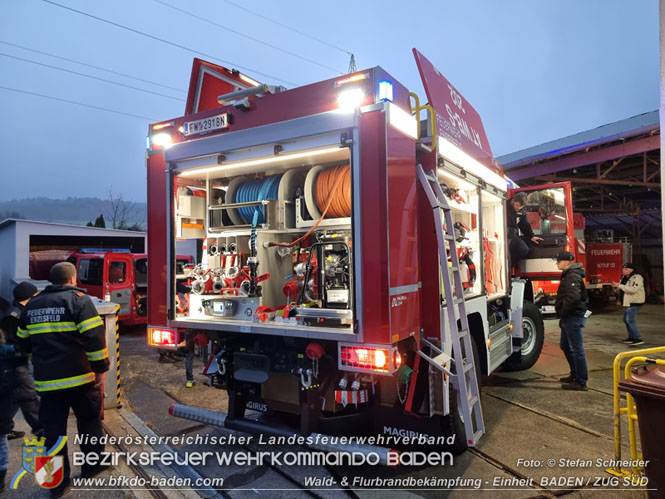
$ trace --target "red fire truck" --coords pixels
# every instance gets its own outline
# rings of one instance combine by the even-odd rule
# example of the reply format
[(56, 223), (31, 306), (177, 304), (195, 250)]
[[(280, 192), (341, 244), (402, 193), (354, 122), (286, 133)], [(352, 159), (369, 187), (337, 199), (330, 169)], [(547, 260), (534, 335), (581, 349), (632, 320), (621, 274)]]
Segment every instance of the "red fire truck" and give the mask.
[[(67, 260), (75, 265), (77, 269), (77, 286), (85, 290), (89, 294), (102, 299), (106, 299), (120, 305), (118, 319), (124, 325), (147, 324), (147, 285), (148, 275), (147, 254), (131, 253), (127, 250), (91, 249), (85, 248), (70, 255)], [(192, 257), (187, 255), (177, 255), (176, 264), (180, 269), (192, 264)]]
[(534, 233), (545, 240), (538, 245), (532, 245), (531, 253), (520, 265), (519, 276), (531, 279), (534, 292), (534, 303), (539, 306), (543, 314), (555, 314), (554, 305), (561, 274), (550, 257), (565, 246), (574, 253), (576, 262), (582, 263), (587, 273), (586, 284), (593, 307), (602, 307), (617, 299), (617, 294), (611, 286), (611, 282), (620, 280), (623, 263), (631, 261), (632, 249), (630, 243), (623, 241), (613, 242), (612, 235), (608, 239), (589, 242), (585, 240), (585, 219), (581, 213), (572, 213), (572, 231), (570, 226), (569, 215), (572, 211), (570, 200), (570, 182), (513, 190), (527, 192), (527, 213)]
[(611, 285), (612, 281), (617, 282), (621, 281), (623, 264), (632, 262), (632, 245), (625, 240), (613, 242), (587, 242), (586, 268), (587, 274), (587, 288), (596, 304), (603, 306), (618, 299), (618, 294)]
[[(257, 83), (239, 72), (195, 59), (185, 115), (150, 125), (147, 150), (149, 267), (148, 342), (159, 348), (174, 348), (185, 334), (205, 334), (214, 345), (214, 356), (204, 371), (229, 394), (228, 415), (215, 415), (205, 409), (179, 405), (172, 407), (172, 415), (199, 421), (211, 421), (239, 431), (273, 433), (367, 433), (396, 435), (455, 436), (454, 451), (475, 445), (484, 432), (478, 377), (503, 365), (515, 369), (531, 367), (541, 352), (544, 334), (542, 318), (523, 280), (510, 281), (507, 262), (505, 211), (507, 185), (500, 165), (494, 161), (479, 114), (422, 54), (413, 49), (428, 99), (428, 106), (379, 66), (290, 90)], [(203, 262), (187, 274), (177, 273), (174, 249), (176, 239), (196, 239), (206, 243)], [(266, 413), (260, 421), (245, 415), (248, 408)], [(281, 428), (268, 418), (283, 415)]]

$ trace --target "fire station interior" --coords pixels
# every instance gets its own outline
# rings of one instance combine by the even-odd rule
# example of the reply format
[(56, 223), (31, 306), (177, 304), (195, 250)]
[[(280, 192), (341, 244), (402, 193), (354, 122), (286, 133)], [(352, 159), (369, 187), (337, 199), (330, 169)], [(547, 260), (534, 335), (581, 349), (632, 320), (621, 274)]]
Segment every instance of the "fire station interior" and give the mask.
[(202, 260), (198, 265), (180, 266), (176, 268), (176, 318), (212, 321), (252, 321), (266, 325), (286, 323), (295, 328), (326, 327), (349, 329), (353, 321), (353, 270), (351, 220), (352, 208), (352, 179), (349, 149), (336, 148), (323, 154), (306, 157), (280, 159), (277, 155), (240, 168), (209, 170), (205, 172), (185, 171), (176, 177), (175, 204), (175, 238), (180, 239), (200, 239), (204, 247)]

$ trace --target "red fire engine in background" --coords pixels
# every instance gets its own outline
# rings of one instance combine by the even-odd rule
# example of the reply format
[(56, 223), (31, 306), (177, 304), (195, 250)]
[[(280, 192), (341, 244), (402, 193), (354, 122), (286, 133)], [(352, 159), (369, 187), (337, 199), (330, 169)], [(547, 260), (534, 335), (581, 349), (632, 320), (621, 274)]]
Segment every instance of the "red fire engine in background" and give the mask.
[[(74, 264), (77, 269), (77, 286), (85, 290), (88, 294), (120, 305), (118, 320), (124, 325), (130, 326), (147, 323), (147, 294), (148, 264), (147, 253), (132, 253), (127, 250), (89, 249), (82, 249), (68, 256), (67, 261)], [(192, 264), (192, 257), (188, 255), (178, 255), (176, 261), (178, 267), (183, 269)]]
[[(309, 434), (362, 432), (395, 435), (456, 436), (454, 451), (475, 445), (484, 432), (478, 377), (503, 366), (514, 369), (528, 368), (538, 359), (544, 340), (543, 320), (523, 280), (511, 281), (507, 265), (505, 209), (507, 186), (501, 166), (494, 161), (479, 114), (422, 54), (413, 49), (428, 99), (428, 106), (380, 67), (288, 90), (261, 84), (238, 72), (195, 59), (184, 116), (150, 125), (147, 157), (149, 270), (148, 342), (159, 348), (174, 348), (185, 334), (206, 335), (214, 352), (205, 370), (212, 384), (226, 389), (229, 396), (227, 415), (178, 404), (171, 409), (173, 415), (248, 432)], [(206, 244), (202, 262), (189, 272), (177, 271), (174, 247), (178, 239), (195, 239)], [(550, 251), (569, 246), (567, 237), (551, 239)], [(549, 228), (560, 228), (553, 204)], [(264, 412), (261, 420), (245, 416), (248, 409)], [(556, 186), (549, 195), (559, 203)]]
[(632, 246), (624, 240), (614, 242), (612, 235), (598, 236), (592, 241), (586, 241), (584, 216), (579, 213), (572, 213), (571, 192), (570, 182), (515, 189), (511, 192), (523, 191), (528, 195), (526, 208), (530, 223), (535, 234), (544, 239), (538, 246), (532, 245), (531, 254), (520, 264), (519, 275), (531, 280), (534, 292), (534, 303), (540, 307), (542, 314), (555, 314), (554, 305), (561, 275), (552, 259), (557, 253), (550, 248), (555, 241), (557, 250), (561, 249), (564, 240), (567, 249), (575, 254), (575, 261), (583, 264), (587, 274), (586, 285), (593, 306), (602, 307), (616, 300), (617, 296), (611, 285), (612, 280), (618, 282), (621, 278), (623, 264), (632, 260)]

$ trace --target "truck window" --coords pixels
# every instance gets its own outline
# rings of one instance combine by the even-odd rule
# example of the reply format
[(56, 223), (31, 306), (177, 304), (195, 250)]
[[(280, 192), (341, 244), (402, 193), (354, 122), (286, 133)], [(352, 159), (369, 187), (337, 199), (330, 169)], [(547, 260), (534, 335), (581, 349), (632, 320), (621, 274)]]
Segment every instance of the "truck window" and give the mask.
[(126, 281), (126, 262), (110, 262), (109, 269), (109, 283), (112, 284), (122, 283)]
[(526, 209), (531, 226), (535, 234), (539, 235), (558, 234), (566, 234), (567, 222), (565, 199), (565, 195), (563, 187), (557, 187), (528, 192), (527, 199)]
[(83, 258), (79, 260), (78, 273), (79, 279), (83, 285), (92, 285), (101, 286), (103, 278), (103, 259), (91, 259)]
[(135, 283), (136, 287), (147, 287), (147, 258), (142, 258), (135, 261)]

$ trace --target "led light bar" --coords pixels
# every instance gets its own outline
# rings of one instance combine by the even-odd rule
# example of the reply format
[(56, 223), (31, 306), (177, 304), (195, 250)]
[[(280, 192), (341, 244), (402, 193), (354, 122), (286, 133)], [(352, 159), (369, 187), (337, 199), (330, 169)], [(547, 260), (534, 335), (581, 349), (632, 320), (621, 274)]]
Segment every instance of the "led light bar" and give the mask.
[(338, 87), (350, 83), (364, 80), (369, 79), (370, 76), (369, 73), (359, 73), (361, 74), (356, 74), (349, 77), (346, 77), (335, 81), (334, 87)]
[(166, 122), (158, 124), (153, 125), (152, 128), (154, 130), (160, 130), (166, 128), (168, 128), (174, 126), (174, 122), (172, 121), (168, 122)]
[(329, 148), (286, 154), (281, 154), (278, 156), (273, 156), (250, 160), (235, 162), (230, 162), (226, 164), (218, 165), (190, 170), (181, 173), (180, 176), (191, 176), (199, 174), (251, 166), (266, 164), (288, 160), (328, 154), (340, 151), (341, 147), (331, 147)]
[(467, 171), (504, 192), (507, 190), (507, 180), (463, 151), (443, 137), (439, 136), (437, 141), (439, 154), (443, 156)]
[(388, 123), (398, 130), (414, 139), (417, 139), (417, 121), (413, 116), (391, 102), (389, 102), (387, 106), (388, 116)]
[(253, 86), (257, 86), (261, 85), (260, 83), (253, 79), (241, 73), (240, 72), (239, 78), (240, 76), (240, 79)]

